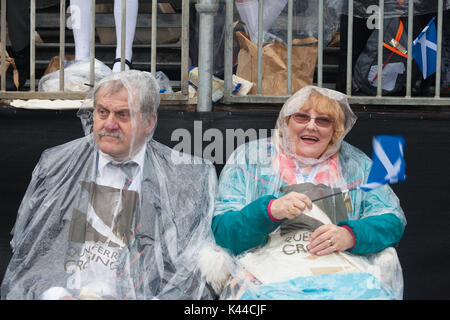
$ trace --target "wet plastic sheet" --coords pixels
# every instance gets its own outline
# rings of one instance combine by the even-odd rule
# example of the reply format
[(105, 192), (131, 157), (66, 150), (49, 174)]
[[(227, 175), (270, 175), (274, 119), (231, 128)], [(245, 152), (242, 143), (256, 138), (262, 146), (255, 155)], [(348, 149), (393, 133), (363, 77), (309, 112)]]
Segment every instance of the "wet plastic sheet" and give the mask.
[(170, 83), (170, 79), (161, 71), (157, 71), (155, 76), (160, 88), (160, 93), (170, 94), (174, 92)]
[[(275, 0), (264, 0), (263, 17), (263, 37), (264, 41), (270, 41), (271, 38), (275, 37), (287, 43), (287, 20), (288, 8), (286, 0), (281, 1)], [(301, 38), (314, 37), (318, 39), (318, 0), (309, 0), (307, 1), (294, 1), (293, 8), (293, 38)], [(324, 46), (328, 45), (332, 39), (335, 32), (339, 31), (339, 18), (341, 14), (348, 15), (348, 0), (323, 0), (323, 14)], [(241, 18), (247, 25), (247, 30), (253, 42), (257, 43), (258, 23), (258, 0), (250, 0), (240, 3), (236, 2), (236, 6)], [(354, 0), (354, 16), (369, 19), (368, 23), (372, 24), (378, 19), (379, 5), (379, 0)], [(384, 19), (390, 19), (396, 17), (404, 17), (408, 16), (408, 0), (403, 1), (395, 0), (384, 0)], [(430, 13), (437, 13), (438, 4), (438, 0), (414, 0), (414, 15), (422, 15)], [(450, 2), (444, 0), (444, 10), (450, 9)]]
[(388, 290), (380, 283), (378, 279), (367, 273), (344, 273), (342, 274), (324, 274), (311, 277), (302, 277), (293, 279), (283, 283), (277, 283), (258, 287), (257, 290), (250, 289), (241, 296), (241, 300), (253, 300), (257, 299), (266, 300), (276, 299), (279, 300), (299, 300), (299, 298), (303, 300), (369, 300), (373, 299), (382, 300), (393, 300), (392, 292)]
[[(88, 92), (92, 88), (89, 86), (90, 80), (90, 60), (85, 60), (83, 61), (73, 62), (64, 69), (64, 90), (70, 92)], [(56, 92), (60, 90), (60, 71), (57, 70), (42, 77), (39, 81), (38, 91), (42, 92)], [(95, 58), (94, 65), (94, 81), (97, 83), (112, 72), (110, 68), (100, 61)]]
[[(265, 0), (263, 8), (263, 40), (267, 42), (275, 39), (280, 41), (286, 45), (287, 41), (287, 21), (288, 11), (287, 0), (277, 1), (279, 0)], [(306, 1), (294, 1), (293, 12), (293, 38), (304, 38), (313, 37), (318, 38), (318, 1), (314, 0)], [(246, 24), (246, 31), (250, 36), (251, 42), (258, 43), (258, 0), (251, 0), (243, 2), (236, 2), (236, 7), (241, 20)], [(331, 40), (334, 33), (339, 29), (339, 15), (342, 10), (343, 4), (343, 0), (324, 0), (324, 45), (326, 46)]]
[[(287, 186), (302, 183), (323, 184), (334, 189), (344, 190), (365, 183), (371, 169), (371, 161), (363, 152), (342, 140), (356, 122), (356, 117), (351, 110), (345, 95), (332, 90), (310, 86), (302, 89), (292, 96), (281, 109), (274, 134), (272, 138), (256, 140), (240, 146), (231, 155), (221, 173), (216, 205), (215, 214), (219, 215), (231, 211), (239, 211), (248, 204), (265, 195), (272, 195), (279, 198)], [(312, 230), (304, 222), (295, 228), (289, 228), (286, 233), (280, 228), (271, 233), (267, 245), (251, 249), (235, 257), (235, 263), (230, 281), (221, 295), (222, 299), (254, 298), (279, 299), (291, 298), (304, 299), (311, 297), (321, 299), (340, 298), (401, 299), (403, 292), (403, 278), (400, 264), (395, 249), (390, 247), (376, 253), (364, 255), (357, 255), (346, 252), (342, 252), (320, 257), (311, 255), (305, 250)], [(312, 90), (317, 90), (322, 94), (335, 99), (339, 104), (345, 116), (343, 135), (317, 159), (305, 158), (295, 153), (295, 140), (290, 136), (287, 126), (286, 117), (299, 111), (310, 94)], [(367, 192), (356, 190), (348, 192), (351, 206), (345, 206), (347, 220), (357, 220), (366, 217), (390, 213), (396, 215), (405, 226), (406, 220), (398, 199), (388, 185)], [(333, 223), (340, 215), (337, 197), (329, 197), (331, 206), (327, 206), (325, 215), (316, 205), (312, 211), (305, 214), (325, 223)], [(338, 274), (336, 280), (327, 287), (323, 287), (323, 278), (329, 279)], [(305, 295), (315, 284), (315, 295)], [(354, 280), (344, 287), (342, 281)], [(369, 285), (359, 287), (360, 280)], [(376, 282), (378, 290), (372, 290)]]
[[(216, 178), (215, 169), (211, 163), (175, 151), (151, 139), (151, 132), (141, 149), (130, 143), (129, 157), (141, 165), (136, 176), (141, 178), (125, 185), (119, 180), (103, 183), (113, 177), (100, 169), (105, 158), (100, 151), (92, 126), (94, 114), (88, 109), (79, 109), (87, 136), (44, 151), (34, 170), (31, 181), (19, 209), (11, 243), (13, 254), (2, 283), (1, 294), (3, 299), (212, 299), (213, 294), (199, 271), (197, 259), (200, 252), (214, 243), (210, 228), (213, 211)], [(151, 74), (132, 70), (124, 73), (118, 73), (104, 79), (102, 85), (122, 83), (127, 90), (132, 120), (131, 140), (139, 139), (139, 116), (144, 115), (143, 106), (151, 106), (150, 116), (155, 113), (159, 104), (159, 87)], [(100, 97), (90, 94), (86, 102), (87, 106)], [(107, 163), (103, 170), (112, 170)]]
[[(355, 299), (400, 299), (402, 295), (403, 280), (397, 255), (394, 248), (388, 248), (374, 255), (362, 256), (344, 252), (337, 252), (323, 256), (311, 255), (306, 248), (312, 231), (307, 224), (284, 234), (281, 229), (270, 235), (269, 242), (263, 247), (245, 253), (238, 257), (236, 270), (244, 270), (245, 274), (241, 275), (235, 270), (233, 278), (222, 294), (222, 298), (245, 299), (297, 299), (301, 300), (318, 299), (344, 300)], [(331, 222), (323, 211), (314, 205), (313, 210), (301, 214), (325, 224)], [(239, 281), (238, 285), (234, 284)]]

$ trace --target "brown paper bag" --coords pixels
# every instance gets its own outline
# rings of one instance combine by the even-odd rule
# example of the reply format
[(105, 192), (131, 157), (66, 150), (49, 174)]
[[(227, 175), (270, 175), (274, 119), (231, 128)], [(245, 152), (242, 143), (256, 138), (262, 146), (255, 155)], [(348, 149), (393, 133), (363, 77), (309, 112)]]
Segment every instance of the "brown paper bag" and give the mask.
[[(265, 95), (287, 95), (287, 47), (277, 40), (263, 46), (262, 51), (262, 93)], [(309, 37), (304, 39), (293, 39), (292, 54), (292, 94), (305, 86), (313, 83), (314, 72), (317, 61), (318, 41), (313, 37)], [(236, 75), (249, 81), (257, 83), (258, 46), (250, 40), (248, 35), (240, 31), (235, 32), (240, 45), (240, 50), (238, 56), (238, 65)], [(255, 85), (249, 94), (257, 94), (257, 86)]]

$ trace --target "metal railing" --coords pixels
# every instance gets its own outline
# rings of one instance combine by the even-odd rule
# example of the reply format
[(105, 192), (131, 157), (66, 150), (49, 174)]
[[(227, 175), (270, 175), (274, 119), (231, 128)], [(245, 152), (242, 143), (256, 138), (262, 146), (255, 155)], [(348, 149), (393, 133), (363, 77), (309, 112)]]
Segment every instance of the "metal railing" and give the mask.
[[(0, 99), (83, 99), (87, 93), (79, 92), (68, 92), (65, 90), (64, 77), (64, 61), (66, 44), (65, 39), (66, 17), (66, 0), (60, 0), (59, 33), (60, 33), (59, 44), (59, 91), (51, 92), (42, 92), (36, 91), (36, 67), (35, 51), (36, 46), (35, 41), (36, 19), (36, 0), (30, 0), (30, 87), (29, 91), (6, 91), (5, 64), (5, 55), (1, 54), (1, 67)], [(188, 101), (188, 75), (189, 53), (189, 1), (182, 1), (181, 28), (181, 70), (180, 91), (172, 94), (161, 94), (161, 101), (184, 102)], [(151, 51), (150, 72), (156, 75), (157, 29), (160, 25), (158, 21), (157, 8), (158, 0), (152, 0), (151, 26)], [(95, 85), (94, 69), (95, 63), (95, 40), (96, 14), (95, 12), (96, 0), (91, 0), (90, 35), (90, 65), (89, 86)], [(6, 0), (1, 0), (1, 9), (0, 22), (2, 27), (0, 36), (1, 48), (1, 52), (5, 52), (6, 46), (6, 4)], [(121, 70), (125, 70), (125, 40), (126, 32), (121, 32)], [(121, 0), (122, 15), (121, 16), (121, 24), (122, 30), (125, 30), (126, 0)]]
[[(348, 0), (348, 30), (346, 91), (350, 104), (406, 105), (450, 105), (450, 98), (440, 97), (440, 85), (441, 77), (440, 73), (442, 52), (442, 34), (443, 0), (438, 0), (437, 35), (437, 52), (435, 93), (434, 97), (411, 97), (411, 89), (412, 58), (409, 53), (407, 60), (407, 84), (405, 96), (382, 96), (382, 72), (383, 32), (384, 0), (379, 0), (379, 10), (378, 57), (377, 66), (378, 64), (377, 92), (376, 96), (352, 96), (352, 49), (354, 1)], [(233, 36), (234, 0), (226, 0), (225, 52), (224, 91), (223, 102), (228, 104), (235, 103), (283, 103), (292, 93), (292, 36), (293, 0), (288, 0), (287, 21), (287, 82), (286, 95), (282, 96), (262, 95), (262, 37), (263, 31), (262, 26), (263, 4), (264, 0), (259, 0), (258, 19), (258, 43), (257, 70), (258, 74), (257, 81), (257, 93), (253, 95), (237, 96), (232, 94), (233, 46)], [(323, 87), (323, 18), (324, 0), (318, 0), (318, 44), (317, 77), (316, 86)], [(414, 1), (408, 1), (408, 52), (412, 52), (412, 34)]]
[[(200, 0), (196, 1), (182, 0), (181, 39), (180, 92), (162, 95), (162, 100), (171, 103), (184, 103), (189, 100), (188, 83), (189, 53), (189, 16), (190, 2), (197, 2), (196, 8), (200, 18), (199, 39), (199, 82), (197, 111), (211, 111), (212, 71), (213, 21), (219, 0)], [(292, 81), (293, 11), (294, 0), (288, 0), (287, 9), (287, 71), (286, 94), (281, 96), (266, 95), (262, 94), (263, 45), (262, 36), (262, 17), (264, 0), (259, 0), (258, 13), (258, 20), (257, 93), (245, 96), (232, 95), (233, 58), (234, 10), (234, 0), (220, 0), (226, 3), (225, 16), (224, 83), (224, 95), (222, 102), (226, 104), (238, 103), (281, 104), (293, 93)], [(440, 72), (436, 72), (435, 93), (434, 97), (425, 97), (411, 96), (412, 57), (408, 53), (406, 71), (406, 96), (382, 96), (382, 86), (383, 18), (379, 19), (377, 95), (373, 96), (352, 96), (352, 49), (354, 0), (348, 0), (348, 27), (346, 92), (351, 104), (404, 105), (450, 105), (450, 98), (440, 96), (440, 86), (441, 76)], [(66, 9), (64, 0), (60, 1), (59, 31), (60, 35), (59, 46), (59, 92), (36, 92), (35, 54), (36, 0), (30, 0), (30, 91), (5, 91), (5, 55), (1, 55), (1, 69), (0, 99), (83, 99), (87, 93), (65, 92), (64, 77), (65, 37)], [(316, 74), (316, 85), (320, 87), (324, 85), (323, 77), (324, 71), (323, 20), (324, 0), (318, 0), (318, 48)], [(160, 25), (157, 15), (157, 0), (152, 0), (151, 29), (151, 51), (150, 72), (156, 74), (157, 29)], [(95, 7), (96, 0), (91, 0), (91, 23), (90, 67), (90, 85), (94, 85), (95, 31), (96, 21)], [(442, 42), (443, 0), (438, 0), (437, 25), (437, 52), (436, 71), (441, 69)], [(412, 52), (412, 34), (414, 1), (408, 1), (408, 20), (407, 51)], [(125, 32), (121, 33), (121, 70), (125, 69)], [(6, 26), (6, 0), (1, 0), (1, 13), (0, 18), (1, 26)], [(1, 50), (5, 53), (6, 43), (6, 28), (2, 27), (0, 36)], [(125, 29), (126, 0), (122, 0), (122, 30)], [(379, 16), (384, 17), (384, 0), (379, 0)]]

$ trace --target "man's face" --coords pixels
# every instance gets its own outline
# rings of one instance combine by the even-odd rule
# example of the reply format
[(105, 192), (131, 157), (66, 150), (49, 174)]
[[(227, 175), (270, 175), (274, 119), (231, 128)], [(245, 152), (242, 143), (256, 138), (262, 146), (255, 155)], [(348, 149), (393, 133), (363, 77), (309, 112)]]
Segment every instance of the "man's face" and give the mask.
[(128, 91), (124, 88), (115, 93), (109, 93), (102, 86), (97, 93), (96, 103), (93, 120), (93, 131), (96, 143), (101, 151), (109, 155), (116, 161), (122, 161), (135, 154), (145, 142), (147, 137), (153, 130), (156, 120), (156, 116), (149, 117), (150, 119), (143, 120), (140, 112), (134, 112), (134, 120), (132, 116), (128, 103)]

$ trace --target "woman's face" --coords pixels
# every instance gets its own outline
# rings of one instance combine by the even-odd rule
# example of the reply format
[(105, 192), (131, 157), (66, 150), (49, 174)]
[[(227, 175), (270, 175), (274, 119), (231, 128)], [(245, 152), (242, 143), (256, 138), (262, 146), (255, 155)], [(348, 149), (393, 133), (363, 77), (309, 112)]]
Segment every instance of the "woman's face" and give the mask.
[[(303, 157), (310, 158), (319, 158), (327, 148), (334, 132), (333, 121), (328, 115), (317, 113), (313, 108), (308, 111), (299, 111), (288, 118), (287, 125), (291, 140), (295, 142), (296, 154)], [(308, 122), (308, 116), (310, 117)]]

